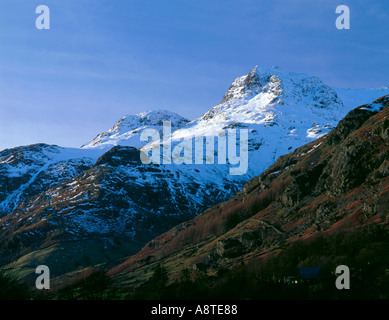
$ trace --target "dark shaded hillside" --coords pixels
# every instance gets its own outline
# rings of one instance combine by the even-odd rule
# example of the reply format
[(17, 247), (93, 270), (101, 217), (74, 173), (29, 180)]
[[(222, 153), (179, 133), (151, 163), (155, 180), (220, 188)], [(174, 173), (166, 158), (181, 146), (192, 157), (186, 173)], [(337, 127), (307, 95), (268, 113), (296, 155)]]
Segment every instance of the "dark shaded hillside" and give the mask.
[(379, 278), (381, 285), (388, 280), (385, 272), (389, 267), (389, 262), (383, 258), (388, 255), (389, 175), (389, 96), (384, 96), (371, 104), (357, 108), (349, 113), (331, 133), (280, 158), (276, 163), (258, 177), (250, 180), (234, 198), (210, 209), (190, 221), (181, 224), (151, 241), (138, 253), (109, 272), (118, 286), (125, 287), (142, 284), (149, 279), (158, 265), (163, 265), (171, 283), (181, 278), (182, 272), (189, 272), (193, 280), (201, 276), (218, 277), (223, 270), (231, 274), (242, 264), (257, 274), (262, 267), (262, 274), (270, 273), (269, 278), (282, 279), (297, 272), (299, 267), (317, 265), (333, 275), (335, 265), (349, 263), (352, 270), (359, 270), (363, 273), (370, 268), (371, 274)]
[[(87, 159), (80, 159), (74, 162), (54, 162), (46, 173), (44, 161), (47, 157), (42, 151), (61, 149), (54, 146), (38, 145), (7, 150), (1, 153), (2, 159), (15, 161), (15, 166), (25, 165), (29, 170), (20, 179), (5, 178), (4, 186), (20, 189), (12, 211), (0, 218), (0, 265), (14, 271), (19, 278), (29, 277), (34, 280), (34, 268), (41, 264), (50, 265), (53, 278), (69, 273), (80, 272), (85, 268), (98, 265), (102, 268), (110, 268), (140, 250), (145, 243), (174, 226), (193, 217), (216, 202), (221, 202), (229, 191), (232, 195), (236, 189), (232, 182), (224, 187), (232, 189), (223, 194), (212, 184), (209, 185), (196, 180), (185, 183), (185, 172), (171, 171), (166, 167), (142, 164), (140, 160), (140, 151), (134, 147), (116, 146), (106, 152), (93, 163), (88, 162), (89, 167), (85, 165)], [(31, 170), (30, 161), (34, 161), (34, 166)], [(7, 163), (5, 169), (11, 166)]]

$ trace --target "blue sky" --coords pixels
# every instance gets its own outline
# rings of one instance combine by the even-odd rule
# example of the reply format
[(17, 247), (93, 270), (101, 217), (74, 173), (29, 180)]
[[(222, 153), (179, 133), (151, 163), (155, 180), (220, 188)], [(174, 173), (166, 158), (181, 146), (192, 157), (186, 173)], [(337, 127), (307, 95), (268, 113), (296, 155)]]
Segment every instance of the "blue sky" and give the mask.
[[(40, 142), (76, 147), (91, 140), (99, 133), (109, 128), (122, 116), (156, 108), (170, 110), (192, 119), (199, 116), (218, 103), (234, 79), (249, 72), (256, 65), (276, 65), (286, 71), (301, 72), (318, 76), (329, 86), (351, 88), (389, 86), (389, 1), (337, 0), (274, 0), (270, 1), (252, 0), (231, 1), (227, 0), (147, 0), (65, 0), (1, 0), (0, 11), (0, 149)], [(50, 8), (51, 30), (39, 30), (35, 28), (35, 8), (42, 3)], [(351, 13), (351, 30), (337, 30), (335, 8), (341, 4), (349, 5)]]

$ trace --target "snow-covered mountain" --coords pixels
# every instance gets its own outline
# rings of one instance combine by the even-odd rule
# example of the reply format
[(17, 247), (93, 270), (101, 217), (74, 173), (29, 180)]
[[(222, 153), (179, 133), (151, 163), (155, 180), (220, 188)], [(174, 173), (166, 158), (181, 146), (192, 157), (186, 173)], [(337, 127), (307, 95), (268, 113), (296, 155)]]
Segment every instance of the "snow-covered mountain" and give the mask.
[[(78, 149), (64, 148), (43, 144), (6, 149), (0, 152), (0, 244), (0, 260), (5, 262), (16, 261), (19, 268), (31, 268), (35, 263), (51, 265), (53, 273), (60, 274), (74, 269), (75, 265), (85, 266), (117, 259), (138, 249), (155, 236), (221, 202), (233, 196), (249, 179), (258, 175), (276, 161), (278, 157), (329, 132), (353, 107), (372, 101), (386, 93), (385, 89), (365, 91), (335, 90), (324, 84), (316, 77), (282, 71), (274, 67), (266, 68), (256, 67), (246, 75), (238, 78), (233, 82), (219, 104), (197, 119), (190, 121), (172, 112), (156, 110), (122, 118), (109, 130), (100, 134), (90, 142)], [(219, 146), (227, 142), (222, 139), (222, 134), (234, 129), (238, 135), (236, 148), (240, 150), (240, 130), (248, 130), (248, 169), (239, 175), (231, 175), (231, 170), (236, 164), (221, 161)], [(192, 151), (190, 164), (165, 163), (157, 164), (142, 164), (140, 154), (151, 154), (153, 149), (161, 144), (171, 144), (172, 153), (186, 138), (192, 142), (185, 146)], [(172, 136), (146, 144), (139, 137), (145, 129), (153, 129), (161, 135), (164, 121), (171, 121)], [(207, 153), (207, 141), (214, 142), (212, 153)], [(202, 141), (201, 148), (197, 150), (195, 136)], [(206, 160), (208, 156), (214, 158), (213, 164)]]
[(52, 186), (78, 175), (93, 166), (96, 161), (104, 153), (98, 149), (91, 150), (83, 150), (75, 148), (63, 148), (55, 145), (37, 144), (35, 145), (18, 147), (4, 150), (0, 152), (0, 217), (12, 213), (21, 202), (33, 196), (45, 191)]
[(178, 129), (190, 121), (181, 116), (176, 113), (164, 110), (152, 110), (133, 115), (127, 115), (123, 117), (110, 129), (98, 135), (90, 142), (82, 146), (81, 148), (109, 148), (118, 145), (132, 146), (138, 148), (142, 147), (146, 142), (141, 141), (139, 137), (142, 130), (149, 129), (154, 129), (158, 131), (162, 134), (162, 127), (163, 121), (170, 121), (173, 129)]
[[(203, 115), (197, 119), (190, 121), (172, 112), (161, 110), (150, 111), (135, 115), (123, 117), (109, 130), (100, 134), (83, 148), (107, 148), (117, 145), (138, 147), (149, 154), (152, 149), (167, 143), (172, 143), (172, 149), (185, 139), (191, 139), (197, 137), (213, 137), (215, 153), (214, 165), (210, 168), (203, 165), (194, 165), (198, 174), (205, 170), (205, 176), (209, 176), (209, 171), (215, 171), (216, 176), (224, 176), (228, 179), (243, 181), (258, 175), (269, 166), (281, 155), (291, 152), (296, 148), (326, 134), (351, 110), (356, 106), (368, 103), (384, 95), (389, 93), (389, 89), (385, 87), (378, 89), (334, 89), (324, 84), (319, 78), (304, 74), (282, 71), (277, 67), (260, 67), (256, 66), (248, 74), (235, 79), (223, 97), (220, 104), (216, 105)], [(233, 177), (227, 172), (230, 166), (218, 164), (218, 136), (229, 129), (246, 129), (250, 132), (248, 137), (249, 159), (248, 168), (243, 177)], [(140, 139), (140, 135), (144, 129), (156, 129), (161, 137), (161, 141), (155, 141), (147, 145)], [(205, 147), (198, 151), (193, 143), (192, 158), (191, 163), (196, 163), (195, 158), (203, 157), (205, 163), (206, 152)], [(162, 129), (163, 121), (171, 121), (172, 136), (163, 138)], [(239, 137), (237, 147), (239, 151)]]
[[(351, 99), (355, 92), (346, 90), (340, 91), (347, 100), (346, 106), (335, 90), (323, 83), (319, 78), (298, 73), (284, 72), (276, 67), (255, 67), (246, 75), (235, 79), (219, 104), (212, 108), (201, 117), (192, 121), (185, 126), (173, 132), (169, 141), (173, 146), (178, 144), (181, 140), (197, 136), (214, 136), (217, 151), (218, 135), (230, 129), (247, 129), (249, 133), (248, 140), (249, 157), (247, 173), (245, 175), (245, 180), (258, 175), (273, 163), (279, 156), (291, 152), (296, 148), (328, 133), (353, 107), (378, 98), (382, 92), (378, 90), (358, 91), (357, 98)], [(142, 151), (148, 152), (161, 142), (143, 146)], [(358, 103), (354, 100), (361, 100), (362, 103)]]

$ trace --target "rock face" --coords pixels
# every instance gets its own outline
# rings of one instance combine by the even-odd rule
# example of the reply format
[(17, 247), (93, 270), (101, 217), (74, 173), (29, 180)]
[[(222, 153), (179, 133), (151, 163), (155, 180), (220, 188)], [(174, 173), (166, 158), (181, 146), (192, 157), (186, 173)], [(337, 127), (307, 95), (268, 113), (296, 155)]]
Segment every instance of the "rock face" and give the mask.
[(389, 149), (389, 96), (385, 96), (371, 104), (359, 107), (349, 112), (333, 131), (315, 141), (297, 148), (294, 152), (280, 157), (275, 164), (261, 174), (247, 182), (241, 191), (234, 197), (228, 201), (215, 206), (190, 221), (176, 227), (156, 238), (128, 260), (111, 270), (110, 274), (118, 284), (148, 280), (142, 275), (150, 273), (157, 264), (164, 265), (172, 279), (184, 269), (213, 273), (217, 270), (232, 269), (242, 262), (259, 264), (267, 257), (274, 255), (300, 239), (307, 242), (320, 236), (329, 237), (354, 231), (366, 227), (379, 226), (387, 231), (389, 226), (389, 173), (388, 169)]

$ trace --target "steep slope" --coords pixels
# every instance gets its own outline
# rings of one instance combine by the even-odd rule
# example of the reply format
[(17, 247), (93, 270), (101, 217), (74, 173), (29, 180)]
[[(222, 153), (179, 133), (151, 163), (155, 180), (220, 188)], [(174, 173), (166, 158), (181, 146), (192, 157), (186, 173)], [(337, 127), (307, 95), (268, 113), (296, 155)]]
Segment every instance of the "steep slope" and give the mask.
[[(142, 283), (148, 279), (156, 266), (163, 265), (168, 271), (170, 278), (174, 279), (184, 269), (199, 273), (215, 274), (220, 270), (233, 269), (243, 262), (258, 266), (283, 252), (298, 241), (308, 242), (321, 236), (329, 239), (337, 235), (344, 235), (365, 228), (379, 226), (388, 234), (389, 206), (389, 96), (385, 96), (371, 104), (358, 107), (347, 114), (333, 131), (315, 141), (298, 148), (293, 152), (279, 158), (276, 163), (265, 171), (258, 177), (251, 179), (235, 197), (226, 202), (211, 208), (191, 221), (183, 223), (149, 242), (142, 250), (125, 262), (111, 270), (110, 274), (118, 285), (125, 286)], [(371, 248), (352, 248), (356, 254), (365, 256)], [(341, 265), (341, 257), (335, 257)], [(315, 253), (320, 258), (320, 249)]]
[(0, 152), (0, 217), (10, 213), (24, 200), (30, 197), (38, 194), (46, 190), (50, 187), (58, 183), (76, 176), (92, 166), (103, 152), (96, 150), (83, 150), (68, 148), (62, 148), (57, 146), (41, 144), (25, 146), (4, 150)]

